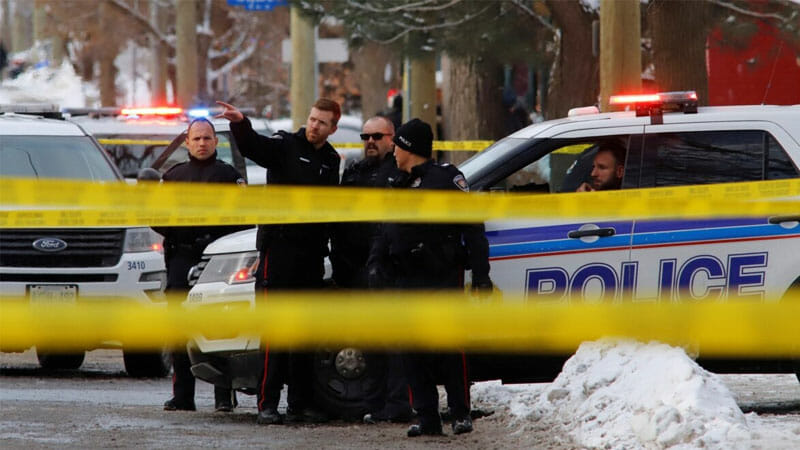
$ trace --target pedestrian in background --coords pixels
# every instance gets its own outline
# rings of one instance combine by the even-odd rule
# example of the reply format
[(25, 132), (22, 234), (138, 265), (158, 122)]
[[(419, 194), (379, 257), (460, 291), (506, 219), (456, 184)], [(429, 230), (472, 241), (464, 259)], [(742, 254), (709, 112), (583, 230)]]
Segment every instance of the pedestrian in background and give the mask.
[[(376, 116), (365, 121), (360, 135), (364, 146), (364, 158), (345, 169), (341, 182), (341, 186), (386, 188), (399, 175), (393, 152), (394, 125), (388, 117)], [(339, 288), (368, 290), (367, 262), (371, 246), (379, 230), (379, 223), (340, 223), (335, 225), (332, 240), (331, 262), (333, 267), (333, 279)], [(409, 397), (409, 388), (400, 353), (368, 353), (368, 363), (386, 367), (386, 375), (383, 383), (367, 401), (368, 412), (363, 418), (364, 423), (373, 424), (384, 421), (395, 422), (407, 422), (411, 419), (412, 413)]]
[[(185, 144), (189, 152), (189, 161), (174, 166), (163, 175), (164, 182), (184, 182), (229, 183), (245, 184), (245, 180), (234, 167), (217, 158), (216, 148), (218, 141), (213, 124), (206, 119), (200, 118), (192, 121), (188, 126)], [(224, 235), (247, 228), (247, 226), (215, 226), (211, 227), (159, 227), (153, 229), (164, 236), (164, 248), (167, 271), (167, 290), (171, 293), (185, 293), (189, 289), (188, 278), (189, 269), (200, 262), (205, 247), (211, 242)], [(173, 350), (171, 355), (173, 370), (173, 397), (164, 404), (164, 409), (169, 411), (180, 410), (196, 410), (194, 399), (195, 391), (195, 379), (191, 372), (191, 363), (185, 347)], [(235, 406), (235, 394), (232, 390), (215, 386), (215, 410), (222, 412), (231, 412)]]
[[(402, 289), (443, 289), (457, 291), (463, 290), (465, 264), (472, 269), (473, 289), (492, 290), (492, 283), (489, 277), (488, 245), (482, 224), (442, 224), (386, 223), (372, 247), (368, 263), (369, 284)], [(412, 393), (413, 406), (417, 413), (418, 423), (411, 426), (406, 434), (410, 437), (442, 434), (442, 425), (438, 407), (439, 402), (436, 380), (444, 379), (454, 434), (469, 433), (473, 428), (470, 413), (470, 401), (466, 359), (463, 353), (429, 353), (405, 353), (403, 359)], [(455, 166), (437, 164), (431, 159), (433, 134), (430, 125), (418, 119), (413, 119), (397, 129), (394, 137), (396, 165), (404, 173), (391, 184), (396, 188), (454, 190), (468, 191), (468, 185), (462, 173)]]
[[(270, 137), (263, 136), (254, 131), (250, 122), (236, 107), (223, 102), (216, 102), (225, 108), (220, 116), (229, 120), (235, 141), (242, 154), (267, 170), (267, 184), (318, 186), (336, 186), (339, 182), (340, 156), (326, 139), (336, 131), (341, 112), (339, 103), (323, 98), (316, 101), (312, 107), (305, 126), (294, 133), (280, 131)], [(310, 290), (323, 288), (324, 258), (328, 253), (329, 225), (325, 223), (260, 225), (256, 244), (261, 256), (256, 281), (260, 301), (268, 301), (268, 292), (285, 290)], [(284, 420), (277, 410), (281, 390), (285, 380), (288, 385), (288, 407), (285, 420), (289, 422), (317, 423), (328, 421), (327, 416), (314, 407), (312, 391), (313, 354), (306, 352), (277, 352), (269, 350), (269, 343), (265, 343), (264, 365), (257, 394), (258, 410), (257, 422), (261, 424), (281, 424)]]

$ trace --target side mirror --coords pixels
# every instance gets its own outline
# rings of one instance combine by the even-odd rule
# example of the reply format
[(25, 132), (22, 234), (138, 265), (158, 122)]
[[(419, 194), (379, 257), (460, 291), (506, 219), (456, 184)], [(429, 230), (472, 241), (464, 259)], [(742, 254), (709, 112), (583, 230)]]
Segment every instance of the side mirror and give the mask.
[(157, 170), (153, 168), (147, 167), (149, 168), (144, 168), (139, 170), (137, 174), (137, 181), (161, 181), (161, 173)]

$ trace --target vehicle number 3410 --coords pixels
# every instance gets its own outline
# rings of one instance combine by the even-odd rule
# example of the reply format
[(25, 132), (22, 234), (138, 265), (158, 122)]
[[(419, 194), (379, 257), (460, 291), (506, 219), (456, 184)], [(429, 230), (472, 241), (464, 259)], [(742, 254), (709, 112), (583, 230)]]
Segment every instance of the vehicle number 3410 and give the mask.
[(144, 261), (127, 261), (127, 270), (145, 270), (146, 265)]

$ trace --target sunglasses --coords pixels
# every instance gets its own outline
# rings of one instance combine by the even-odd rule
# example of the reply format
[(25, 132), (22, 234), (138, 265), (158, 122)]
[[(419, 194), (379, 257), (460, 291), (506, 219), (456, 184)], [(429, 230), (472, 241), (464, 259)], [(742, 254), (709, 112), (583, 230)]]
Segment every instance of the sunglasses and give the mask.
[(392, 136), (392, 134), (389, 134), (377, 132), (378, 133), (362, 133), (361, 132), (360, 137), (363, 141), (367, 141), (370, 137), (375, 141), (377, 141), (381, 139), (385, 136)]

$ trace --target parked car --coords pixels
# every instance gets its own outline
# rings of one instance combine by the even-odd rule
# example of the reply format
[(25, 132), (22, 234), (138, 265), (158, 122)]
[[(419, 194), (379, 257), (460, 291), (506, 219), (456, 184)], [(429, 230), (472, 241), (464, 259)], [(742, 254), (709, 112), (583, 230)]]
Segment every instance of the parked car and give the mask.
[[(787, 216), (697, 219), (554, 219), (523, 221), (492, 220), (485, 224), (490, 248), (491, 278), (502, 292), (523, 294), (528, 302), (680, 302), (778, 299), (791, 287), (800, 287), (800, 215)], [(625, 160), (621, 189), (630, 190), (666, 186), (695, 185), (800, 178), (800, 106), (766, 106), (698, 107), (693, 92), (652, 95), (644, 105), (631, 98), (632, 111), (601, 113), (594, 107), (577, 109), (566, 118), (536, 123), (495, 143), (459, 166), (473, 191), (538, 192), (545, 196), (574, 191), (590, 174), (593, 157), (601, 146), (612, 145), (624, 150)], [(253, 269), (257, 264), (254, 230), (221, 238), (207, 248), (186, 302), (187, 306), (232, 302), (253, 305)], [(198, 336), (188, 345), (195, 375), (210, 382), (251, 393), (256, 387), (258, 337), (236, 336), (220, 339)], [(315, 363), (314, 388), (322, 407), (338, 415), (356, 417), (365, 410), (363, 401), (383, 369), (366, 365), (355, 378), (344, 363), (355, 349), (320, 349)], [(552, 381), (568, 355), (531, 354), (469, 354), (470, 374), (474, 380), (501, 379), (505, 382)], [(796, 372), (800, 379), (800, 366), (792, 359), (734, 359), (706, 358), (701, 352), (698, 362), (714, 372)], [(232, 276), (237, 273), (251, 274), (244, 279)]]
[[(7, 297), (27, 298), (31, 304), (73, 303), (100, 301), (136, 302), (146, 304), (163, 304), (166, 275), (161, 236), (147, 227), (91, 227), (75, 228), (0, 229), (0, 295)], [(59, 117), (58, 107), (0, 105), (0, 176), (42, 179), (77, 179), (100, 183), (124, 182), (122, 175), (108, 155), (88, 133), (75, 123), (46, 117)], [(96, 342), (96, 347), (121, 347), (126, 371), (133, 376), (165, 376), (171, 367), (167, 350), (152, 352), (129, 350), (119, 341)], [(34, 345), (40, 365), (47, 369), (76, 369), (82, 365), (85, 355), (84, 350), (68, 353), (51, 351), (32, 341), (24, 348), (9, 348), (0, 341), (0, 350), (7, 352), (20, 352)]]
[[(201, 109), (186, 110), (172, 107), (150, 107), (148, 108), (74, 108), (65, 110), (70, 116), (70, 120), (80, 125), (98, 140), (127, 179), (134, 180), (141, 169), (153, 167), (163, 173), (177, 163), (188, 161), (188, 150), (184, 145), (186, 129), (191, 119), (198, 117), (207, 117), (214, 125), (219, 141), (217, 148), (219, 158), (237, 168), (241, 174), (245, 175), (249, 184), (265, 184), (265, 170), (253, 164), (249, 164), (239, 152), (231, 134), (228, 119), (213, 119), (215, 110)], [(270, 135), (272, 131), (265, 119), (252, 118), (253, 128), (261, 134)]]

